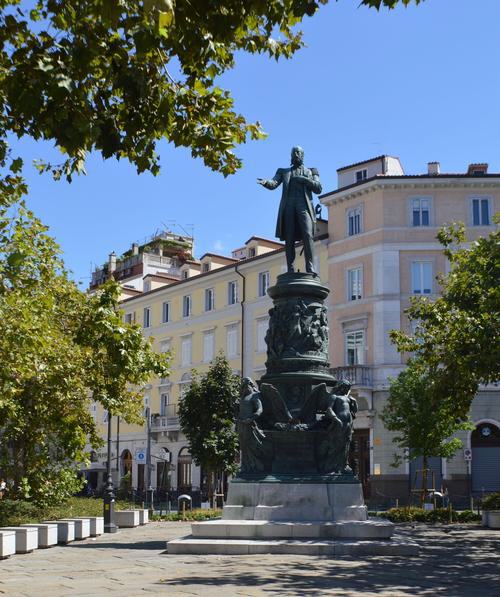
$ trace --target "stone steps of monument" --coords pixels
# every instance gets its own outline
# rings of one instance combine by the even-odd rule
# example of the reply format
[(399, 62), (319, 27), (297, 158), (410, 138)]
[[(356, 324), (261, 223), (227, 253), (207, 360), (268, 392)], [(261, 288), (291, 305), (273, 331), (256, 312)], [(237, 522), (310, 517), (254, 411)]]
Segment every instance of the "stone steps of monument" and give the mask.
[(309, 540), (305, 539), (299, 540), (276, 539), (271, 540), (229, 539), (211, 539), (195, 538), (191, 536), (184, 538), (167, 542), (167, 550), (169, 554), (206, 554), (229, 555), (280, 554), (323, 556), (357, 556), (380, 555), (413, 556), (418, 554), (418, 544), (398, 539), (382, 540)]
[(353, 520), (347, 521), (270, 521), (248, 520), (227, 520), (223, 519), (192, 523), (192, 534), (193, 538), (212, 539), (301, 539), (305, 538), (312, 539), (389, 539), (394, 531), (394, 524), (384, 519), (357, 521)]

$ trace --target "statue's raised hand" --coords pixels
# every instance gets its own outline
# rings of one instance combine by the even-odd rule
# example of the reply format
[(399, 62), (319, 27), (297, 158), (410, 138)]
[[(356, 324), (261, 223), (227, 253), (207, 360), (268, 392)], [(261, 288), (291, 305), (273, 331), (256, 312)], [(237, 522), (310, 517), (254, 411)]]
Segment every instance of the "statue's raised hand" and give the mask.
[(263, 186), (264, 186), (267, 181), (265, 180), (267, 179), (257, 178), (257, 183)]

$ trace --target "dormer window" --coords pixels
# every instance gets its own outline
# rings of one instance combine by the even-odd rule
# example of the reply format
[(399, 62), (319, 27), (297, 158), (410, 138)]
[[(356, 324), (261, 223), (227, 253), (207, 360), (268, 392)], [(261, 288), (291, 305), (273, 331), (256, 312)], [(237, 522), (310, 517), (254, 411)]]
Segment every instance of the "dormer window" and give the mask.
[(182, 279), (187, 279), (189, 276), (189, 269), (188, 271), (187, 269), (182, 272)]
[(255, 247), (252, 247), (248, 249), (248, 258), (252, 258), (255, 257), (256, 253), (256, 251)]
[(356, 182), (360, 182), (363, 180), (367, 179), (367, 169), (362, 169), (355, 172), (355, 180)]
[(210, 263), (208, 262), (206, 262), (202, 264), (202, 272), (205, 273), (210, 271)]

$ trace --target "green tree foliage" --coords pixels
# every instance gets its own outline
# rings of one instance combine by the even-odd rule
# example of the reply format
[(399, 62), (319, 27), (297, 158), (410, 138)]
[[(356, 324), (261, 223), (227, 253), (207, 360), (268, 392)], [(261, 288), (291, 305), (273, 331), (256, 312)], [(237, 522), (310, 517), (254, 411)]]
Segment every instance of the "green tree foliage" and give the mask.
[(371, 7), (375, 8), (378, 10), (383, 7), (390, 9), (394, 9), (399, 5), (407, 6), (413, 3), (417, 5), (425, 0), (362, 0), (361, 4)]
[(138, 327), (124, 325), (118, 308), (118, 290), (116, 284), (110, 283), (94, 296), (85, 295), (69, 279), (59, 255), (59, 249), (42, 224), (22, 204), (0, 211), (0, 469), (15, 485), (14, 495), (31, 499), (39, 503), (52, 503), (78, 490), (77, 463), (86, 461), (85, 447), (88, 440), (94, 448), (101, 443), (89, 410), (91, 399), (99, 402), (106, 408), (130, 421), (137, 420), (142, 406), (142, 399), (136, 387), (144, 384), (152, 374), (166, 375), (168, 361), (164, 356), (155, 354)]
[(400, 351), (416, 353), (417, 359), (430, 373), (440, 395), (454, 404), (455, 417), (465, 420), (479, 384), (486, 384), (500, 379), (500, 230), (498, 229), (465, 247), (465, 230), (463, 225), (454, 225), (440, 230), (438, 238), (450, 263), (450, 273), (446, 276), (440, 276), (441, 296), (437, 299), (422, 298), (414, 299), (407, 313), (410, 319), (418, 322), (417, 332), (413, 337), (399, 330), (392, 332), (391, 337)]
[(188, 440), (192, 457), (196, 463), (206, 471), (209, 482), (209, 495), (212, 495), (211, 483), (214, 472), (222, 470), (232, 474), (236, 469), (236, 460), (238, 452), (238, 443), (237, 434), (234, 428), (234, 416), (235, 406), (239, 398), (240, 380), (239, 376), (233, 374), (225, 356), (219, 355), (214, 360), (206, 374), (200, 377), (194, 370), (190, 387), (181, 400), (179, 406), (179, 416), (181, 428)]
[[(427, 487), (427, 473), (429, 456), (450, 458), (462, 445), (461, 441), (452, 435), (459, 430), (470, 429), (472, 425), (456, 416), (453, 397), (442, 395), (432, 376), (418, 359), (409, 361), (407, 368), (391, 381), (389, 399), (382, 412), (381, 417), (387, 429), (396, 433), (393, 442), (402, 450), (409, 448), (409, 458), (413, 460), (422, 456), (424, 474), (423, 472), (422, 487)], [(398, 465), (402, 458), (396, 454), (394, 465)], [(422, 502), (426, 496), (422, 493)]]
[(390, 333), (399, 351), (413, 354), (406, 369), (391, 383), (389, 400), (381, 417), (388, 429), (397, 432), (395, 443), (402, 448), (410, 448), (411, 457), (423, 456), (425, 469), (428, 456), (450, 457), (461, 445), (459, 439), (450, 437), (458, 430), (472, 428), (467, 419), (471, 404), (480, 384), (486, 384), (500, 379), (500, 258), (499, 229), (465, 246), (465, 228), (462, 224), (441, 228), (438, 236), (451, 267), (448, 275), (439, 277), (442, 295), (434, 300), (423, 297), (413, 299), (407, 314), (411, 320), (418, 322), (415, 335), (409, 335), (398, 329)]
[[(221, 1), (191, 0), (38, 0), (32, 2), (0, 0), (0, 102), (0, 140), (6, 153), (8, 134), (54, 141), (66, 157), (62, 164), (38, 164), (41, 170), (50, 170), (56, 178), (84, 171), (86, 154), (96, 150), (104, 157), (127, 158), (141, 172), (148, 170), (155, 174), (160, 170), (156, 147), (159, 140), (166, 139), (175, 145), (189, 148), (193, 156), (202, 158), (207, 166), (226, 175), (236, 172), (242, 162), (232, 153), (237, 144), (264, 136), (259, 123), (249, 123), (235, 111), (231, 95), (216, 84), (217, 77), (234, 66), (236, 52), (264, 53), (273, 58), (290, 57), (303, 45), (301, 32), (295, 28), (304, 17), (313, 15), (326, 0), (228, 0)], [(398, 0), (363, 0), (362, 4), (378, 8), (382, 5), (393, 9)], [(400, 0), (405, 5), (411, 0)]]

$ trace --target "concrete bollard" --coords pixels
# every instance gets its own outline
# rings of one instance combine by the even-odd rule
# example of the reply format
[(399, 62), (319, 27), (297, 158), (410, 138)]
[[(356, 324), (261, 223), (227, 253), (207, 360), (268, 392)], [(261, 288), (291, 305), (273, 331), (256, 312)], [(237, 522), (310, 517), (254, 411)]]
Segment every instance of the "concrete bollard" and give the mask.
[(29, 553), (38, 548), (38, 529), (25, 527), (1, 527), (0, 531), (15, 531), (15, 549), (16, 553)]
[(16, 535), (14, 531), (0, 530), (0, 560), (7, 558), (16, 553)]
[(90, 522), (89, 518), (71, 518), (66, 520), (74, 522), (75, 536), (75, 540), (81, 540), (90, 537)]
[[(90, 536), (95, 537), (104, 534), (104, 517), (84, 517), (89, 520), (90, 524)], [(83, 516), (78, 518), (84, 518)]]
[(139, 526), (140, 523), (139, 510), (115, 510), (115, 522), (119, 528), (131, 528)]
[(70, 520), (57, 520), (55, 521), (42, 521), (45, 523), (57, 524), (58, 530), (58, 543), (66, 544), (71, 542), (75, 540), (75, 522)]
[(25, 524), (21, 525), (22, 527), (35, 528), (38, 530), (38, 547), (43, 549), (51, 547), (57, 545), (58, 541), (58, 531), (57, 524), (53, 523), (40, 523), (36, 524)]

